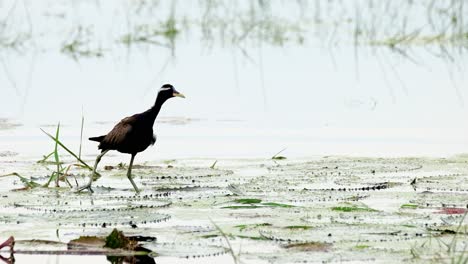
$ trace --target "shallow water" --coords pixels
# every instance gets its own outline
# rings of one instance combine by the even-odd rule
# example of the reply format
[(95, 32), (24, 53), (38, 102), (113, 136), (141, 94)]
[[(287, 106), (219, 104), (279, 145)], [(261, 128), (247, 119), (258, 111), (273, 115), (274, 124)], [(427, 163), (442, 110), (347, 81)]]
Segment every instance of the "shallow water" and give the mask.
[[(40, 239), (67, 242), (82, 235), (107, 235), (115, 226), (129, 235), (151, 234), (158, 240), (144, 245), (158, 254), (156, 263), (233, 263), (228, 246), (211, 221), (219, 225), (244, 263), (350, 262), (447, 261), (462, 254), (466, 232), (461, 232), (451, 254), (437, 242), (451, 242), (457, 225), (461, 222), (467, 199), (466, 156), (453, 156), (468, 150), (467, 100), (465, 19), (467, 10), (461, 1), (380, 1), (293, 1), (197, 1), (11, 1), (0, 2), (0, 175), (14, 172), (42, 183), (55, 170), (54, 166), (35, 163), (54, 149), (54, 144), (39, 128), (53, 134), (60, 121), (60, 140), (75, 152), (79, 150), (81, 118), (85, 117), (83, 138), (105, 134), (122, 118), (150, 107), (161, 84), (169, 82), (186, 95), (187, 99), (172, 99), (164, 105), (155, 127), (158, 138), (156, 145), (136, 157), (136, 183), (145, 190), (139, 197), (134, 195), (119, 163), (129, 163), (129, 156), (110, 152), (99, 165), (103, 176), (95, 183), (96, 194), (74, 194), (67, 188), (12, 191), (23, 186), (15, 177), (0, 178), (0, 239), (15, 235), (18, 250), (30, 248), (25, 240)], [(17, 263), (58, 263), (108, 263), (105, 256), (33, 255), (14, 254)], [(82, 158), (91, 165), (97, 153), (96, 143), (83, 140)], [(89, 172), (72, 167), (71, 173), (82, 184)], [(271, 160), (272, 155), (285, 148), (286, 160)], [(68, 164), (75, 161), (60, 149), (60, 159)], [(116, 167), (108, 171), (103, 169), (106, 165)], [(216, 169), (208, 169), (217, 160)], [(409, 185), (415, 177), (416, 186)]]
[[(460, 156), (447, 159), (407, 158), (390, 159), (331, 157), (287, 161), (255, 160), (220, 160), (216, 169), (209, 169), (207, 160), (181, 160), (172, 162), (170, 167), (163, 163), (149, 163), (134, 170), (135, 180), (142, 190), (141, 195), (135, 195), (124, 175), (126, 169), (101, 170), (102, 176), (95, 184), (95, 193), (74, 194), (69, 188), (36, 189), (25, 191), (9, 191), (22, 186), (15, 178), (2, 178), (0, 226), (0, 237), (13, 235), (16, 239), (17, 261), (25, 261), (36, 257), (20, 254), (26, 250), (60, 250), (60, 246), (45, 244), (40, 247), (21, 242), (32, 238), (65, 242), (86, 235), (106, 236), (114, 228), (122, 229), (127, 236), (137, 235), (154, 236), (157, 241), (143, 242), (143, 246), (158, 254), (155, 258), (157, 263), (206, 263), (233, 262), (226, 241), (215, 227), (213, 222), (226, 234), (231, 246), (243, 263), (285, 263), (335, 261), (359, 262), (364, 261), (404, 261), (423, 262), (459, 257), (465, 246), (467, 220), (463, 215), (467, 213), (466, 157)], [(25, 174), (38, 176), (46, 174), (47, 167), (38, 164), (31, 172), (31, 163), (15, 164)], [(64, 263), (82, 258), (75, 256), (40, 256), (44, 264), (52, 260)], [(82, 170), (73, 170), (80, 184), (84, 184), (86, 172)], [(430, 241), (454, 242), (451, 253), (442, 245)], [(97, 263), (107, 263), (104, 257), (88, 256)], [(2, 162), (0, 167), (5, 168), (10, 163)], [(415, 186), (409, 183), (416, 177)], [(452, 232), (458, 231), (457, 238)]]
[[(172, 122), (158, 123), (156, 129), (159, 136), (158, 151), (163, 157), (263, 157), (287, 147), (287, 155), (299, 157), (314, 155), (344, 154), (373, 156), (418, 155), (440, 156), (464, 152), (468, 146), (465, 103), (467, 82), (464, 76), (466, 61), (464, 42), (418, 43), (418, 39), (397, 46), (371, 45), (376, 41), (384, 41), (396, 35), (411, 32), (430, 21), (435, 25), (423, 28), (420, 38), (437, 34), (437, 25), (444, 23), (446, 17), (425, 5), (400, 3), (408, 9), (404, 11), (395, 4), (369, 6), (362, 1), (350, 6), (341, 2), (326, 4), (272, 2), (264, 6), (258, 3), (232, 5), (225, 3), (204, 1), (188, 4), (173, 2), (142, 1), (137, 4), (128, 1), (110, 2), (106, 1), (54, 2), (44, 6), (28, 0), (23, 7), (14, 1), (4, 1), (1, 14), (5, 24), (2, 36), (7, 40), (27, 36), (21, 44), (0, 50), (3, 72), (0, 76), (0, 118), (10, 118), (12, 123), (24, 124), (17, 131), (1, 130), (0, 145), (2, 149), (35, 155), (41, 155), (47, 140), (37, 128), (54, 126), (61, 121), (68, 145), (77, 145), (82, 114), (85, 116), (85, 137), (106, 133), (121, 118), (150, 107), (161, 84), (169, 81), (188, 96), (186, 100), (171, 100), (164, 107), (160, 117)], [(148, 27), (157, 30), (177, 30), (177, 35), (155, 35), (154, 39), (173, 48), (136, 41), (126, 46), (120, 39), (127, 34), (148, 34)], [(74, 40), (81, 43), (71, 55), (60, 50)], [(358, 45), (353, 44), (356, 24), (360, 25), (363, 36)], [(369, 11), (369, 16), (355, 17), (355, 8)], [(395, 16), (404, 21), (408, 20), (406, 28), (394, 25)], [(102, 51), (102, 56), (82, 55), (81, 51)], [(94, 144), (85, 142), (86, 153), (94, 154)], [(32, 143), (38, 146), (34, 152), (28, 147)], [(442, 3), (434, 9), (447, 8)], [(172, 21), (176, 24), (169, 28), (166, 24)], [(275, 36), (283, 41), (274, 42)]]

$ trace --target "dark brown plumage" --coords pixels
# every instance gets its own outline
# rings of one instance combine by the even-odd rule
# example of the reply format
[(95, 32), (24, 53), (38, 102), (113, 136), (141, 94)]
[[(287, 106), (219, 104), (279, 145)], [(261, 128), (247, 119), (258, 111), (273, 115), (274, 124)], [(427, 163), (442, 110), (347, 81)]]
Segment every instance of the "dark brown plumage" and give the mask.
[(131, 158), (128, 170), (127, 176), (137, 193), (139, 191), (131, 176), (131, 171), (134, 159), (137, 153), (144, 151), (149, 146), (155, 144), (156, 138), (153, 132), (153, 126), (156, 118), (164, 102), (170, 98), (175, 97), (184, 97), (181, 93), (177, 92), (172, 85), (166, 84), (161, 87), (158, 93), (155, 103), (151, 108), (144, 112), (122, 119), (108, 134), (101, 136), (88, 138), (90, 139), (88, 140), (100, 142), (98, 148), (101, 149), (101, 154), (97, 156), (92, 176), (88, 184), (80, 188), (79, 191), (86, 189), (92, 191), (91, 186), (93, 177), (96, 172), (97, 165), (102, 157), (110, 150), (115, 150), (124, 153), (131, 154)]
[(154, 133), (153, 135), (152, 123), (150, 123), (150, 117), (146, 117), (149, 113), (146, 112), (138, 114), (122, 119), (107, 135), (89, 138), (90, 140), (100, 142), (98, 149), (104, 150), (116, 150), (122, 153), (132, 154), (144, 151), (149, 145), (153, 145), (156, 140)]

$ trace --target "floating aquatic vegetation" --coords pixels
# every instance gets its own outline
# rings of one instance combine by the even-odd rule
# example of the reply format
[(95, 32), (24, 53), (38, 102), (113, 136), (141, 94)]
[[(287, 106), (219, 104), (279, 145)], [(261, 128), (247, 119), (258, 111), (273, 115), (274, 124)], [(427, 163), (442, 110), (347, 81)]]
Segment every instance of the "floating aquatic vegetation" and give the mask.
[(246, 204), (257, 204), (262, 202), (262, 200), (260, 199), (250, 198), (247, 198), (243, 199), (238, 199), (234, 200), (235, 203)]
[(331, 210), (335, 211), (344, 212), (377, 212), (379, 211), (365, 206), (362, 206), (350, 204), (344, 204), (346, 205), (332, 207)]
[[(46, 233), (36, 234), (37, 238), (51, 239), (46, 235), (57, 229), (61, 239), (76, 239), (76, 235), (104, 237), (116, 226), (128, 236), (146, 234), (157, 236), (158, 241), (144, 241), (145, 247), (163, 257), (167, 256), (197, 261), (201, 258), (211, 258), (215, 261), (231, 257), (232, 253), (241, 260), (255, 260), (308, 262), (313, 254), (314, 260), (329, 261), (339, 253), (346, 261), (404, 260), (412, 257), (411, 250), (425, 260), (434, 258), (421, 244), (439, 240), (449, 244), (455, 235), (460, 241), (450, 254), (445, 251), (440, 251), (440, 256), (460, 256), (466, 234), (464, 214), (466, 206), (466, 163), (458, 158), (453, 160), (423, 159), (381, 159), (328, 157), (305, 162), (289, 160), (278, 166), (271, 161), (251, 161), (247, 167), (241, 162), (222, 161), (223, 165), (232, 164), (227, 168), (217, 166), (215, 170), (208, 167), (205, 160), (201, 167), (188, 166), (185, 160), (170, 161), (174, 168), (145, 164), (138, 168), (138, 180), (146, 184), (142, 194), (136, 196), (127, 188), (123, 171), (116, 169), (105, 171), (93, 195), (71, 193), (67, 188), (36, 188), (23, 192), (4, 192), (0, 204), (0, 235), (33, 234), (27, 229), (33, 223)], [(227, 246), (224, 236), (210, 223), (208, 216), (219, 225), (231, 245)], [(229, 190), (231, 183), (238, 189), (235, 194)], [(18, 166), (18, 171), (23, 175), (27, 171)], [(410, 184), (416, 178), (416, 191)], [(7, 183), (6, 177), (0, 180)]]
[(401, 205), (401, 208), (404, 209), (417, 209), (418, 207), (418, 205), (416, 204), (405, 204)]
[(170, 201), (160, 198), (164, 196), (157, 195), (134, 197), (127, 199), (123, 196), (116, 197), (111, 195), (100, 195), (97, 197), (88, 197), (77, 194), (71, 194), (65, 191), (61, 194), (51, 193), (47, 189), (39, 190), (40, 189), (31, 192), (25, 197), (18, 194), (9, 198), (15, 202), (3, 203), (0, 206), (9, 211), (19, 210), (23, 213), (18, 216), (9, 214), (0, 219), (0, 222), (8, 224), (25, 224), (38, 223), (59, 227), (113, 227), (123, 226), (126, 227), (141, 227), (164, 221), (170, 220), (170, 215), (158, 213), (158, 209), (165, 208), (171, 205)]

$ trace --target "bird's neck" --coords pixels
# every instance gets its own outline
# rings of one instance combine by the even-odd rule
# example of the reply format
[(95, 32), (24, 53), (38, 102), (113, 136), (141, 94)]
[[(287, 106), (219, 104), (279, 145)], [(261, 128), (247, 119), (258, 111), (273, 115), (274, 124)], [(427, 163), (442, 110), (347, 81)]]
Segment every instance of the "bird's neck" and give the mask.
[(160, 111), (162, 106), (166, 100), (158, 97), (156, 100), (154, 105), (147, 111), (148, 115), (148, 119), (149, 118), (151, 122), (150, 123), (152, 127)]

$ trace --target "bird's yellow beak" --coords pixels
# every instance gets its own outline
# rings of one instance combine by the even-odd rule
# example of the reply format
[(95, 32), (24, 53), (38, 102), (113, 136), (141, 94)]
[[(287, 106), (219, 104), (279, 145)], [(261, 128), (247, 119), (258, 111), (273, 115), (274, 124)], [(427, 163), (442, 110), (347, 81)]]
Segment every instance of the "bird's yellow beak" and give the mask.
[(174, 97), (178, 97), (185, 98), (185, 97), (182, 93), (176, 92), (174, 92), (173, 95)]

